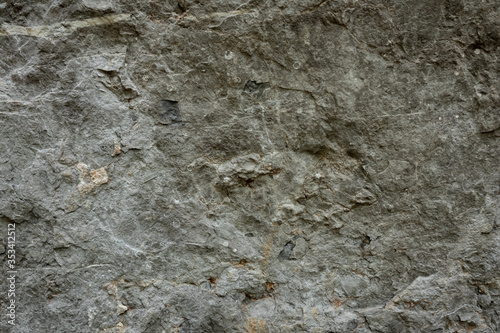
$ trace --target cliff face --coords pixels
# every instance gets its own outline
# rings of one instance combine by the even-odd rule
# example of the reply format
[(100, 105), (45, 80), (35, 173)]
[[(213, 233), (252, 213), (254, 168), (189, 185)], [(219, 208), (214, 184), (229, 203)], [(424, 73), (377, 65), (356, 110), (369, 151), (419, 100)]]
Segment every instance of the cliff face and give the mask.
[[(500, 332), (500, 105), (500, 8), (497, 0), (239, 1), (127, 1), (44, 1), (8, 1), (0, 6), (0, 205), (3, 271), (8, 271), (8, 224), (16, 227), (16, 325), (1, 319), (1, 332)], [(9, 281), (3, 278), (0, 282), (2, 315), (7, 313)]]

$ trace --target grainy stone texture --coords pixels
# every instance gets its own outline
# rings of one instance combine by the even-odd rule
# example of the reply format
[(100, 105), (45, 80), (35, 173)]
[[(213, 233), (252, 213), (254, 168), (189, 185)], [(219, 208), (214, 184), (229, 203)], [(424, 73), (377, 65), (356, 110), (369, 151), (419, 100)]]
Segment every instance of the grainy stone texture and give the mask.
[(500, 332), (500, 61), (500, 3), (496, 0), (282, 0), (272, 1), (216, 0), (4, 1), (0, 6), (0, 206), (3, 272), (6, 268), (7, 224), (17, 225), (17, 314), (15, 327), (5, 319), (8, 286), (4, 274), (0, 282), (1, 332), (358, 332)]

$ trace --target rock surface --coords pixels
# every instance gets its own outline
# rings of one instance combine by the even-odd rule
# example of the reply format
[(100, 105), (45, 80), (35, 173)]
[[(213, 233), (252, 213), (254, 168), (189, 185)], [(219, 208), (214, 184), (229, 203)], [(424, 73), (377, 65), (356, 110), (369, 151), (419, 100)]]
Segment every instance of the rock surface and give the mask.
[(172, 0), (131, 1), (127, 0), (7, 1), (0, 4), (0, 224), (3, 272), (7, 271), (7, 226), (16, 224), (16, 325), (6, 321), (8, 280), (0, 280), (1, 332), (358, 332), (500, 332), (500, 10), (498, 0), (340, 0), (336, 1)]

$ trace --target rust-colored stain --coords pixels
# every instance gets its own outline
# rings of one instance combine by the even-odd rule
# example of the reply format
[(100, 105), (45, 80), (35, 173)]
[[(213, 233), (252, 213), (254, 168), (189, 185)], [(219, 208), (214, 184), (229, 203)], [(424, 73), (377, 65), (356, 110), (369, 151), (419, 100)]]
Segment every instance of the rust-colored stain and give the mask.
[(341, 301), (337, 299), (334, 299), (334, 308), (337, 309), (343, 305), (347, 302), (347, 300)]
[(272, 239), (269, 239), (269, 240), (264, 247), (264, 263), (264, 267), (266, 267), (268, 262), (268, 258), (270, 253), (271, 243), (272, 245)]
[(252, 317), (253, 318), (250, 318), (246, 324), (245, 328), (247, 333), (267, 333), (267, 328), (266, 321), (264, 320), (260, 320), (256, 318)]

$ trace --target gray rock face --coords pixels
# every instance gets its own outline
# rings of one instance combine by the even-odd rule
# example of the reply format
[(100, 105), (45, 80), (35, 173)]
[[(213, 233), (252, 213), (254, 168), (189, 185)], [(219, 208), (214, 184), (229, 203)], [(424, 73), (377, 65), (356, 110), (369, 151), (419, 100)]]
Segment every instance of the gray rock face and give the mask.
[[(0, 217), (2, 276), (0, 283), (1, 332), (358, 332), (500, 332), (500, 9), (496, 0), (271, 1), (233, 0), (131, 1), (127, 0), (9, 1), (0, 4)], [(16, 225), (16, 325), (8, 321), (8, 225)]]

